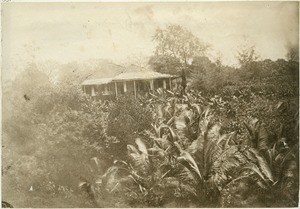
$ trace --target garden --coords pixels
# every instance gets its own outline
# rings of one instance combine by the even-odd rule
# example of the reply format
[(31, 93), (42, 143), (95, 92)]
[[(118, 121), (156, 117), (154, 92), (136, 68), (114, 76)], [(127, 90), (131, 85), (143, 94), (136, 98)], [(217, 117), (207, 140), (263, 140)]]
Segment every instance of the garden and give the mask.
[[(240, 67), (236, 68), (223, 65), (221, 60), (211, 61), (204, 53), (207, 49), (189, 32), (178, 26), (173, 26), (165, 30), (159, 30), (156, 34), (157, 52), (150, 59), (149, 64), (155, 71), (182, 75), (182, 85), (171, 91), (160, 89), (146, 96), (141, 96), (136, 99), (129, 96), (121, 96), (111, 101), (98, 101), (83, 93), (80, 84), (89, 72), (87, 67), (74, 63), (61, 66), (62, 70), (54, 82), (38, 64), (31, 64), (3, 91), (2, 138), (2, 199), (15, 207), (121, 207), (274, 207), (298, 207), (299, 193), (299, 62), (289, 58), (274, 61), (258, 59), (253, 48), (238, 53)], [(163, 54), (159, 50), (166, 34), (182, 34), (184, 40), (190, 40), (190, 51), (177, 51), (179, 56), (166, 53), (170, 48), (165, 49)], [(73, 68), (81, 69), (74, 73)], [(172, 50), (180, 46), (173, 45)], [(193, 57), (192, 62), (187, 59)]]

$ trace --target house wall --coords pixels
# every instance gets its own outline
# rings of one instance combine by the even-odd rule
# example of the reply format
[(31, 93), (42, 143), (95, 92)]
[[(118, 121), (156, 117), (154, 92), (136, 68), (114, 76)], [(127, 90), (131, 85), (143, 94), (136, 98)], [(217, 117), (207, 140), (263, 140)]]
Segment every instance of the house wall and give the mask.
[(136, 84), (137, 92), (146, 92), (150, 91), (150, 81), (143, 81), (139, 80), (141, 81), (136, 81)]
[(170, 82), (169, 78), (162, 78), (164, 79), (160, 79), (154, 80), (154, 89), (156, 89), (160, 88), (170, 90)]
[(116, 82), (117, 84), (117, 90), (118, 96), (120, 94), (124, 94), (124, 89), (123, 82)]
[[(92, 91), (93, 92), (92, 88), (94, 88), (95, 95), (92, 96), (94, 96), (98, 97), (98, 96), (102, 97), (103, 96), (116, 96), (116, 91), (115, 87), (117, 84), (117, 95), (127, 94), (131, 94), (134, 95), (134, 81), (125, 81), (121, 82), (113, 82), (106, 84), (96, 85), (92, 85), (84, 86), (85, 93), (92, 95)], [(161, 79), (154, 79), (152, 84), (152, 80), (137, 80), (135, 81), (136, 91), (137, 94), (142, 94), (148, 92), (152, 90), (151, 87), (153, 84), (153, 90), (155, 90), (159, 88), (170, 90), (170, 87), (175, 88), (178, 84), (178, 79), (174, 79), (165, 78)]]
[(127, 88), (127, 92), (133, 93), (134, 95), (134, 81), (128, 81), (126, 82)]

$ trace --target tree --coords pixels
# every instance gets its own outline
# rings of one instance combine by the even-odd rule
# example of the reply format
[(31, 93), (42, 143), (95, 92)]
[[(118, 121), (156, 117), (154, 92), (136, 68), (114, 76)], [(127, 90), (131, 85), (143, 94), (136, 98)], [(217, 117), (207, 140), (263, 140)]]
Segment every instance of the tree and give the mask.
[(288, 51), (286, 55), (288, 61), (295, 61), (299, 62), (299, 47), (296, 45), (292, 46), (291, 45), (288, 49)]
[(156, 71), (163, 73), (172, 74), (178, 74), (176, 73), (180, 72), (181, 66), (181, 64), (179, 60), (171, 56), (167, 55), (162, 55), (164, 56), (152, 56), (149, 61), (149, 63), (153, 68)]
[(243, 77), (246, 79), (258, 78), (260, 72), (259, 68), (258, 63), (259, 56), (258, 56), (254, 46), (250, 46), (252, 47), (244, 47), (237, 52), (237, 58), (241, 67), (239, 68), (243, 71), (240, 73), (242, 73), (241, 77)]
[(179, 67), (182, 72), (182, 94), (184, 94), (186, 86), (186, 71), (189, 67), (190, 64), (195, 56), (200, 55), (204, 55), (208, 47), (208, 45), (201, 42), (198, 37), (192, 34), (191, 32), (179, 25), (170, 25), (165, 29), (157, 29), (153, 39), (156, 44), (155, 56), (160, 57), (162, 56), (175, 58), (180, 63)]
[(226, 79), (226, 74), (222, 72), (224, 71), (222, 69), (223, 67), (220, 61), (220, 60), (215, 63), (212, 62), (208, 57), (204, 56), (201, 57), (199, 56), (195, 57), (194, 57), (193, 61), (190, 67), (191, 69), (191, 77), (194, 78), (191, 82), (191, 88), (194, 88), (203, 90), (207, 93), (213, 93), (213, 94), (219, 89), (222, 87)]
[(178, 25), (169, 25), (165, 30), (157, 29), (153, 40), (157, 43), (155, 54), (158, 55), (167, 55), (171, 56), (180, 60), (180, 62), (186, 65), (191, 61), (194, 56), (199, 55), (204, 55), (204, 53), (207, 49), (208, 46), (205, 44), (200, 42), (200, 40), (189, 31), (186, 29)]

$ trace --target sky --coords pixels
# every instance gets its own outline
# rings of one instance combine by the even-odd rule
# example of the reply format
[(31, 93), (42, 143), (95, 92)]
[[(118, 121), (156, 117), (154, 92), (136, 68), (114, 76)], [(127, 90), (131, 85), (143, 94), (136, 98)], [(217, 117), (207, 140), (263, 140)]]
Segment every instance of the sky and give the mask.
[(2, 76), (3, 80), (12, 78), (25, 67), (28, 62), (42, 62), (52, 60), (61, 63), (66, 63), (74, 61), (82, 62), (91, 59), (108, 59), (118, 63), (123, 63), (135, 56), (152, 56), (155, 46), (152, 40), (156, 28), (164, 28), (169, 24), (180, 24), (190, 31), (201, 40), (211, 45), (209, 55), (213, 60), (217, 55), (221, 55), (223, 63), (229, 65), (237, 65), (236, 51), (243, 46), (254, 46), (262, 59), (268, 58), (273, 60), (284, 58), (290, 46), (299, 45), (299, 7), (298, 2), (233, 2), (185, 3), (180, 3), (18, 3), (2, 4)]

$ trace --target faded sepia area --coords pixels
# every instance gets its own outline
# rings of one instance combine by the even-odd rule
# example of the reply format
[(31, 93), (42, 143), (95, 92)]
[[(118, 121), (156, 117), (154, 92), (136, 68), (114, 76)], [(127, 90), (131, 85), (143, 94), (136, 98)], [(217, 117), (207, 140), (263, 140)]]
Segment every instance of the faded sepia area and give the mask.
[(1, 3), (2, 55), (1, 77), (2, 81), (2, 172), (1, 185), (2, 207), (75, 208), (108, 207), (112, 208), (141, 207), (297, 207), (299, 195), (299, 2), (218, 2), (134, 3)]

